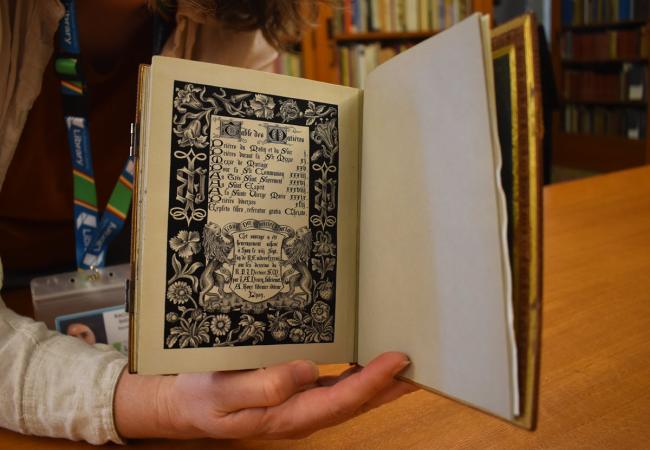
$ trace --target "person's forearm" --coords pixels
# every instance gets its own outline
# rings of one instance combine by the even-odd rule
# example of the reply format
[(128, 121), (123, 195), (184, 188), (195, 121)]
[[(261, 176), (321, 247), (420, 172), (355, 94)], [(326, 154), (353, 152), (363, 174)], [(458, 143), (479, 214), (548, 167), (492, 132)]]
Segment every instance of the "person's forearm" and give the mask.
[(133, 375), (125, 369), (116, 387), (114, 402), (115, 423), (118, 433), (124, 438), (142, 438), (159, 437), (176, 438), (180, 437), (170, 422), (169, 411), (167, 403), (167, 394), (174, 377)]
[(409, 363), (404, 354), (391, 352), (379, 356), (364, 369), (354, 368), (326, 386), (318, 385), (319, 373), (317, 366), (309, 361), (295, 361), (258, 370), (185, 374), (174, 376), (146, 376), (123, 373), (116, 387), (114, 399), (115, 424), (118, 432), (124, 438), (164, 437), (177, 439), (210, 437), (223, 439), (244, 438), (282, 438), (304, 436), (318, 429), (339, 423), (355, 415), (413, 390), (412, 386), (396, 381), (393, 377)]
[(124, 356), (107, 346), (93, 347), (78, 339), (48, 330), (44, 324), (19, 315), (6, 307), (0, 298), (0, 427), (27, 434), (88, 441), (96, 446), (111, 441), (120, 442), (114, 423), (114, 394), (116, 384), (126, 362)]

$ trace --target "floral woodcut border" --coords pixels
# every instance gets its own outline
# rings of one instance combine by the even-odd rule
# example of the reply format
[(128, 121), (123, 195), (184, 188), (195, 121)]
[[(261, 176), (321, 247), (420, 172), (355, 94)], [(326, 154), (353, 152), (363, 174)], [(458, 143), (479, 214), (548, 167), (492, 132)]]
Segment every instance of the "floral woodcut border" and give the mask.
[[(336, 105), (186, 82), (175, 80), (173, 103), (167, 262), (167, 286), (165, 296), (165, 324), (164, 349), (207, 347), (315, 343), (334, 342), (336, 298), (338, 152), (339, 152), (338, 109)], [(309, 228), (297, 230), (269, 221), (246, 220), (246, 226), (282, 231), (286, 237), (282, 245), (295, 274), (300, 274), (300, 287), (260, 303), (249, 302), (235, 295), (209, 295), (209, 289), (224, 294), (222, 288), (230, 276), (225, 263), (232, 259), (232, 239), (229, 233), (244, 224), (215, 224), (207, 220), (209, 174), (210, 128), (212, 115), (234, 118), (247, 118), (273, 123), (309, 127)]]

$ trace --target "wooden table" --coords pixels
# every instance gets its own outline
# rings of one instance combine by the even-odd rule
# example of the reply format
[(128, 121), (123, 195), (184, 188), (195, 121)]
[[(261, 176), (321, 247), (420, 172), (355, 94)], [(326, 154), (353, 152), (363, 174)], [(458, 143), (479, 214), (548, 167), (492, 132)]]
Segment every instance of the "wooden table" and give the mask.
[[(439, 396), (419, 391), (339, 426), (319, 432), (305, 440), (272, 442), (262, 441), (144, 441), (133, 444), (142, 448), (220, 449), (225, 448), (261, 449), (322, 449), (345, 448), (365, 449), (444, 448), (650, 448), (650, 168), (642, 168), (575, 182), (554, 185), (545, 190), (545, 244), (544, 315), (540, 410), (538, 431), (532, 433)], [(43, 438), (26, 437), (0, 429), (0, 448), (37, 449), (94, 448), (86, 444)]]

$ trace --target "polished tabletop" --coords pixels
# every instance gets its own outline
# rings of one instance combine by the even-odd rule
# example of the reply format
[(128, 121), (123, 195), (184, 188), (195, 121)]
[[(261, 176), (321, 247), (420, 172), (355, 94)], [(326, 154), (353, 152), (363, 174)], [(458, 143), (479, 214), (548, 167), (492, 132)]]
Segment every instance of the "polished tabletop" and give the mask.
[[(446, 448), (650, 448), (650, 166), (547, 187), (544, 192), (544, 282), (541, 390), (538, 430), (530, 432), (435, 394), (418, 391), (338, 426), (318, 432), (306, 439), (293, 441), (174, 441), (148, 440), (131, 443), (140, 448), (223, 449), (324, 449), (347, 448), (363, 449)], [(89, 445), (56, 439), (29, 437), (0, 429), (0, 448), (37, 449), (96, 448)], [(344, 366), (325, 366), (323, 372), (338, 372)], [(6, 298), (11, 307), (14, 295), (9, 294)]]

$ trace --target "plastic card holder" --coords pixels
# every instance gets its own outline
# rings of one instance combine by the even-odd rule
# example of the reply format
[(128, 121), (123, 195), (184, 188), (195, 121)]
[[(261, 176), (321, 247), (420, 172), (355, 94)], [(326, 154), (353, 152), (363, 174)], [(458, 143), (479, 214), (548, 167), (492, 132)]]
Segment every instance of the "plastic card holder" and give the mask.
[(55, 319), (60, 316), (90, 311), (125, 304), (126, 294), (126, 285), (130, 275), (130, 264), (122, 264), (89, 271), (77, 271), (35, 278), (30, 283), (35, 318), (43, 322), (51, 329), (55, 329)]
[(129, 322), (129, 317), (123, 304), (111, 307), (65, 315), (57, 316), (55, 320), (56, 329), (61, 333), (80, 338), (91, 345), (99, 343), (108, 345), (125, 354), (128, 354)]

